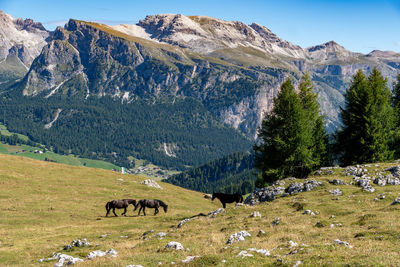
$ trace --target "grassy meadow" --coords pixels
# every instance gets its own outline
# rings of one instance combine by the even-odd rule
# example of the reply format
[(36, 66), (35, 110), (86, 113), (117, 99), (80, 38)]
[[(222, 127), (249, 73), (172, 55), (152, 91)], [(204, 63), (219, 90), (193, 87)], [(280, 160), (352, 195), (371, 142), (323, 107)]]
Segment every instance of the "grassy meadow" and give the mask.
[[(53, 266), (55, 262), (38, 263), (39, 258), (48, 258), (56, 251), (84, 259), (90, 251), (114, 249), (119, 253), (117, 258), (101, 258), (77, 264), (77, 266), (125, 266), (131, 264), (140, 264), (144, 266), (158, 266), (160, 261), (166, 267), (175, 261), (175, 266), (292, 266), (299, 260), (305, 266), (400, 266), (400, 253), (398, 247), (400, 236), (399, 205), (390, 206), (394, 199), (399, 197), (400, 186), (375, 187), (375, 193), (362, 192), (360, 187), (352, 185), (331, 185), (327, 181), (338, 177), (350, 183), (351, 177), (343, 175), (343, 169), (335, 169), (333, 174), (313, 177), (324, 185), (312, 191), (253, 206), (237, 206), (228, 203), (227, 210), (214, 218), (202, 217), (188, 222), (180, 228), (175, 229), (180, 220), (201, 213), (207, 213), (220, 207), (221, 203), (203, 198), (203, 194), (160, 182), (162, 190), (149, 187), (140, 184), (144, 177), (122, 174), (106, 170), (71, 166), (8, 155), (0, 155), (0, 266)], [(151, 209), (147, 209), (147, 216), (137, 216), (130, 207), (126, 217), (105, 217), (105, 203), (110, 200), (123, 198), (158, 198), (169, 204), (169, 210), (154, 216)], [(92, 246), (79, 248), (66, 252), (61, 249), (76, 238), (87, 238)], [(231, 245), (225, 244), (230, 235), (241, 230), (247, 230), (252, 236)], [(253, 252), (253, 258), (237, 256), (239, 252), (249, 248), (268, 249), (272, 256), (266, 256)], [(170, 241), (177, 241), (190, 250), (172, 251), (163, 248)], [(387, 163), (369, 167), (371, 172), (395, 165)], [(334, 238), (349, 242), (353, 248), (333, 244)], [(180, 261), (189, 256), (201, 256), (187, 265)], [(343, 196), (334, 196), (328, 191), (337, 188), (343, 191)], [(262, 218), (252, 218), (248, 216), (255, 211), (261, 212)], [(163, 240), (153, 236), (160, 231), (168, 235)], [(152, 230), (147, 241), (140, 238), (143, 233)], [(374, 201), (375, 197), (384, 192), (387, 198)], [(305, 208), (315, 212), (315, 216), (303, 214)], [(274, 226), (270, 223), (279, 216), (280, 224)], [(290, 248), (290, 240), (300, 245)], [(265, 235), (256, 236), (260, 230), (265, 231)], [(109, 234), (104, 239), (99, 236)]]

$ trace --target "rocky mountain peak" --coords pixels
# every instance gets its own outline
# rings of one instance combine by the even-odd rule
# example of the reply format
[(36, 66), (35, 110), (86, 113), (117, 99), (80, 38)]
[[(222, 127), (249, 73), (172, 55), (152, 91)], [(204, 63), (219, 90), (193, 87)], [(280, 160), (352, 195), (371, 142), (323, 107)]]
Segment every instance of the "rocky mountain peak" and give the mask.
[(368, 57), (381, 58), (386, 58), (399, 57), (400, 55), (400, 54), (393, 51), (388, 51), (374, 50), (367, 54)]
[(338, 44), (334, 41), (328, 41), (330, 42), (326, 42), (326, 43), (311, 47), (307, 49), (310, 52), (320, 51), (322, 50), (326, 52), (339, 52), (345, 50), (347, 50), (346, 49)]
[(21, 18), (16, 18), (18, 19), (14, 20), (14, 24), (15, 24), (17, 29), (19, 30), (34, 31), (38, 31), (36, 30), (47, 32), (47, 31), (44, 27), (40, 22), (35, 22), (31, 19), (28, 19), (30, 18), (24, 20)]
[(309, 54), (309, 56), (311, 59), (319, 61), (324, 60), (326, 60), (347, 59), (351, 57), (354, 57), (358, 54), (347, 50), (345, 48), (334, 41), (330, 41), (319, 45), (310, 47), (306, 49)]
[(46, 43), (46, 39), (50, 36), (50, 32), (45, 29), (41, 23), (35, 22), (31, 19), (24, 19), (18, 18), (16, 19), (0, 10), (0, 60), (7, 58), (8, 55), (12, 55), (17, 56), (20, 61), (26, 66), (29, 66), (35, 58), (39, 55), (41, 50)]

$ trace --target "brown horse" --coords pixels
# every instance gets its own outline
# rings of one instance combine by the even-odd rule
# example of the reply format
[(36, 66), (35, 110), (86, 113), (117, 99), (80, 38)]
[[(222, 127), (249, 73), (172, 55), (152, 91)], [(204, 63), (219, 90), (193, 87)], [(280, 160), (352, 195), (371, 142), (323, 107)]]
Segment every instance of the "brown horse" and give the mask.
[(107, 202), (106, 206), (105, 206), (107, 211), (106, 216), (107, 218), (111, 209), (113, 209), (113, 212), (115, 216), (119, 216), (115, 213), (115, 209), (124, 209), (124, 212), (120, 215), (122, 215), (126, 216), (127, 208), (130, 204), (131, 204), (136, 207), (136, 200), (132, 199), (124, 199), (120, 200), (114, 200)]
[(140, 205), (140, 209), (139, 210), (138, 215), (140, 215), (140, 213), (143, 209), (143, 213), (146, 217), (145, 210), (146, 207), (155, 209), (155, 211), (154, 215), (156, 215), (159, 211), (158, 209), (161, 205), (163, 208), (165, 213), (167, 212), (168, 206), (168, 205), (163, 202), (163, 201), (155, 199), (154, 200), (142, 199), (143, 200), (139, 200), (135, 206), (134, 212), (136, 210), (139, 205)]
[(226, 208), (226, 203), (233, 203), (231, 202), (241, 203), (243, 202), (243, 198), (242, 195), (238, 194), (233, 194), (217, 193), (213, 193), (212, 198), (213, 201), (216, 198), (218, 198), (221, 202), (223, 206), (223, 208)]

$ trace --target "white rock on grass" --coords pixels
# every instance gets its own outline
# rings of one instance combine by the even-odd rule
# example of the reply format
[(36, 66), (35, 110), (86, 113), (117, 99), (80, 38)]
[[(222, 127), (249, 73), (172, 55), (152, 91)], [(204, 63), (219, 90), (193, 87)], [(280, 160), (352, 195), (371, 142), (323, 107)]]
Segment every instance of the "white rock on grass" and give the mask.
[(350, 248), (352, 248), (354, 247), (347, 242), (343, 241), (342, 241), (338, 239), (336, 239), (332, 242), (336, 243), (334, 244), (343, 245)]
[(245, 237), (251, 237), (251, 235), (246, 231), (242, 231), (231, 235), (228, 239), (226, 243), (227, 244), (231, 244), (237, 242), (246, 240), (245, 239)]
[(289, 242), (289, 247), (292, 248), (298, 246), (298, 243), (295, 242), (291, 240)]
[(337, 189), (333, 189), (329, 191), (331, 194), (337, 196), (341, 196), (342, 195), (342, 191), (340, 189), (336, 188)]
[(141, 265), (126, 265), (128, 266), (124, 266), (127, 267), (144, 267)]
[(293, 265), (293, 267), (297, 267), (301, 265), (302, 263), (302, 261), (298, 261), (294, 264), (296, 265)]
[(219, 208), (219, 209), (209, 212), (208, 215), (209, 216), (212, 218), (215, 218), (216, 216), (217, 215), (226, 211), (225, 210), (224, 208)]
[(275, 218), (273, 222), (271, 223), (273, 226), (277, 226), (280, 222), (280, 218), (278, 217), (279, 218)]
[(255, 211), (249, 216), (251, 217), (255, 217), (253, 218), (260, 217), (261, 219), (261, 215), (260, 213), (261, 212)]
[(244, 251), (239, 252), (237, 256), (238, 257), (243, 257), (241, 258), (248, 257), (253, 257), (253, 254), (248, 253), (246, 250), (242, 250)]
[(182, 250), (185, 248), (181, 245), (181, 243), (173, 241), (169, 242), (165, 247), (167, 249)]
[(147, 179), (143, 181), (140, 183), (146, 185), (150, 187), (154, 187), (159, 189), (163, 189), (162, 188), (158, 183), (151, 179)]
[(187, 256), (186, 259), (185, 259), (180, 262), (184, 263), (188, 263), (192, 261), (197, 258), (199, 258), (199, 256)]
[(394, 200), (391, 204), (391, 205), (395, 205), (400, 204), (400, 198), (398, 198)]
[(72, 265), (78, 262), (83, 262), (83, 260), (79, 258), (76, 258), (72, 256), (60, 253), (56, 253), (50, 258), (44, 259), (40, 259), (39, 262), (46, 262), (54, 260), (58, 260), (58, 262), (53, 266), (57, 267), (60, 267), (66, 265)]
[(160, 238), (162, 238), (166, 236), (167, 234), (163, 232), (160, 232), (156, 234), (155, 237)]
[(268, 250), (262, 249), (251, 248), (247, 249), (248, 251), (255, 252), (261, 254), (265, 256), (270, 256), (270, 252)]
[(87, 257), (86, 259), (90, 260), (93, 259), (100, 257), (108, 256), (113, 257), (117, 257), (118, 255), (118, 253), (113, 249), (111, 249), (107, 251), (106, 252), (98, 250), (90, 252)]
[(90, 243), (88, 242), (86, 238), (81, 239), (83, 240), (79, 239), (74, 240), (71, 242), (71, 246), (79, 247), (90, 246)]

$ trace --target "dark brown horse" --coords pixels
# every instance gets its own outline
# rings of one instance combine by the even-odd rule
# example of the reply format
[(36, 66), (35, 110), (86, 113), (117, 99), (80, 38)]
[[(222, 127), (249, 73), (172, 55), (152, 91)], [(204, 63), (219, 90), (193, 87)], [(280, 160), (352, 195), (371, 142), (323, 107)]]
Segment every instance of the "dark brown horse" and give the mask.
[(115, 216), (119, 216), (115, 213), (115, 209), (124, 209), (124, 212), (120, 215), (122, 215), (126, 216), (127, 208), (130, 204), (131, 204), (136, 207), (136, 200), (132, 199), (123, 199), (121, 200), (114, 200), (107, 202), (106, 206), (105, 206), (107, 211), (106, 216), (107, 217), (111, 209), (112, 209)]
[(154, 215), (156, 215), (159, 211), (158, 209), (161, 205), (163, 208), (165, 213), (167, 212), (168, 206), (168, 205), (163, 202), (163, 201), (155, 199), (154, 200), (142, 199), (143, 200), (139, 200), (136, 205), (134, 211), (136, 210), (139, 205), (140, 205), (140, 209), (139, 210), (138, 215), (140, 215), (140, 213), (143, 209), (143, 213), (146, 217), (145, 210), (146, 207), (155, 209), (155, 211)]
[(223, 208), (226, 208), (226, 203), (231, 203), (235, 202), (237, 203), (241, 203), (243, 202), (243, 198), (242, 195), (238, 194), (229, 194), (221, 193), (217, 192), (219, 193), (213, 193), (212, 198), (213, 201), (216, 198), (218, 198), (221, 202), (223, 206)]

